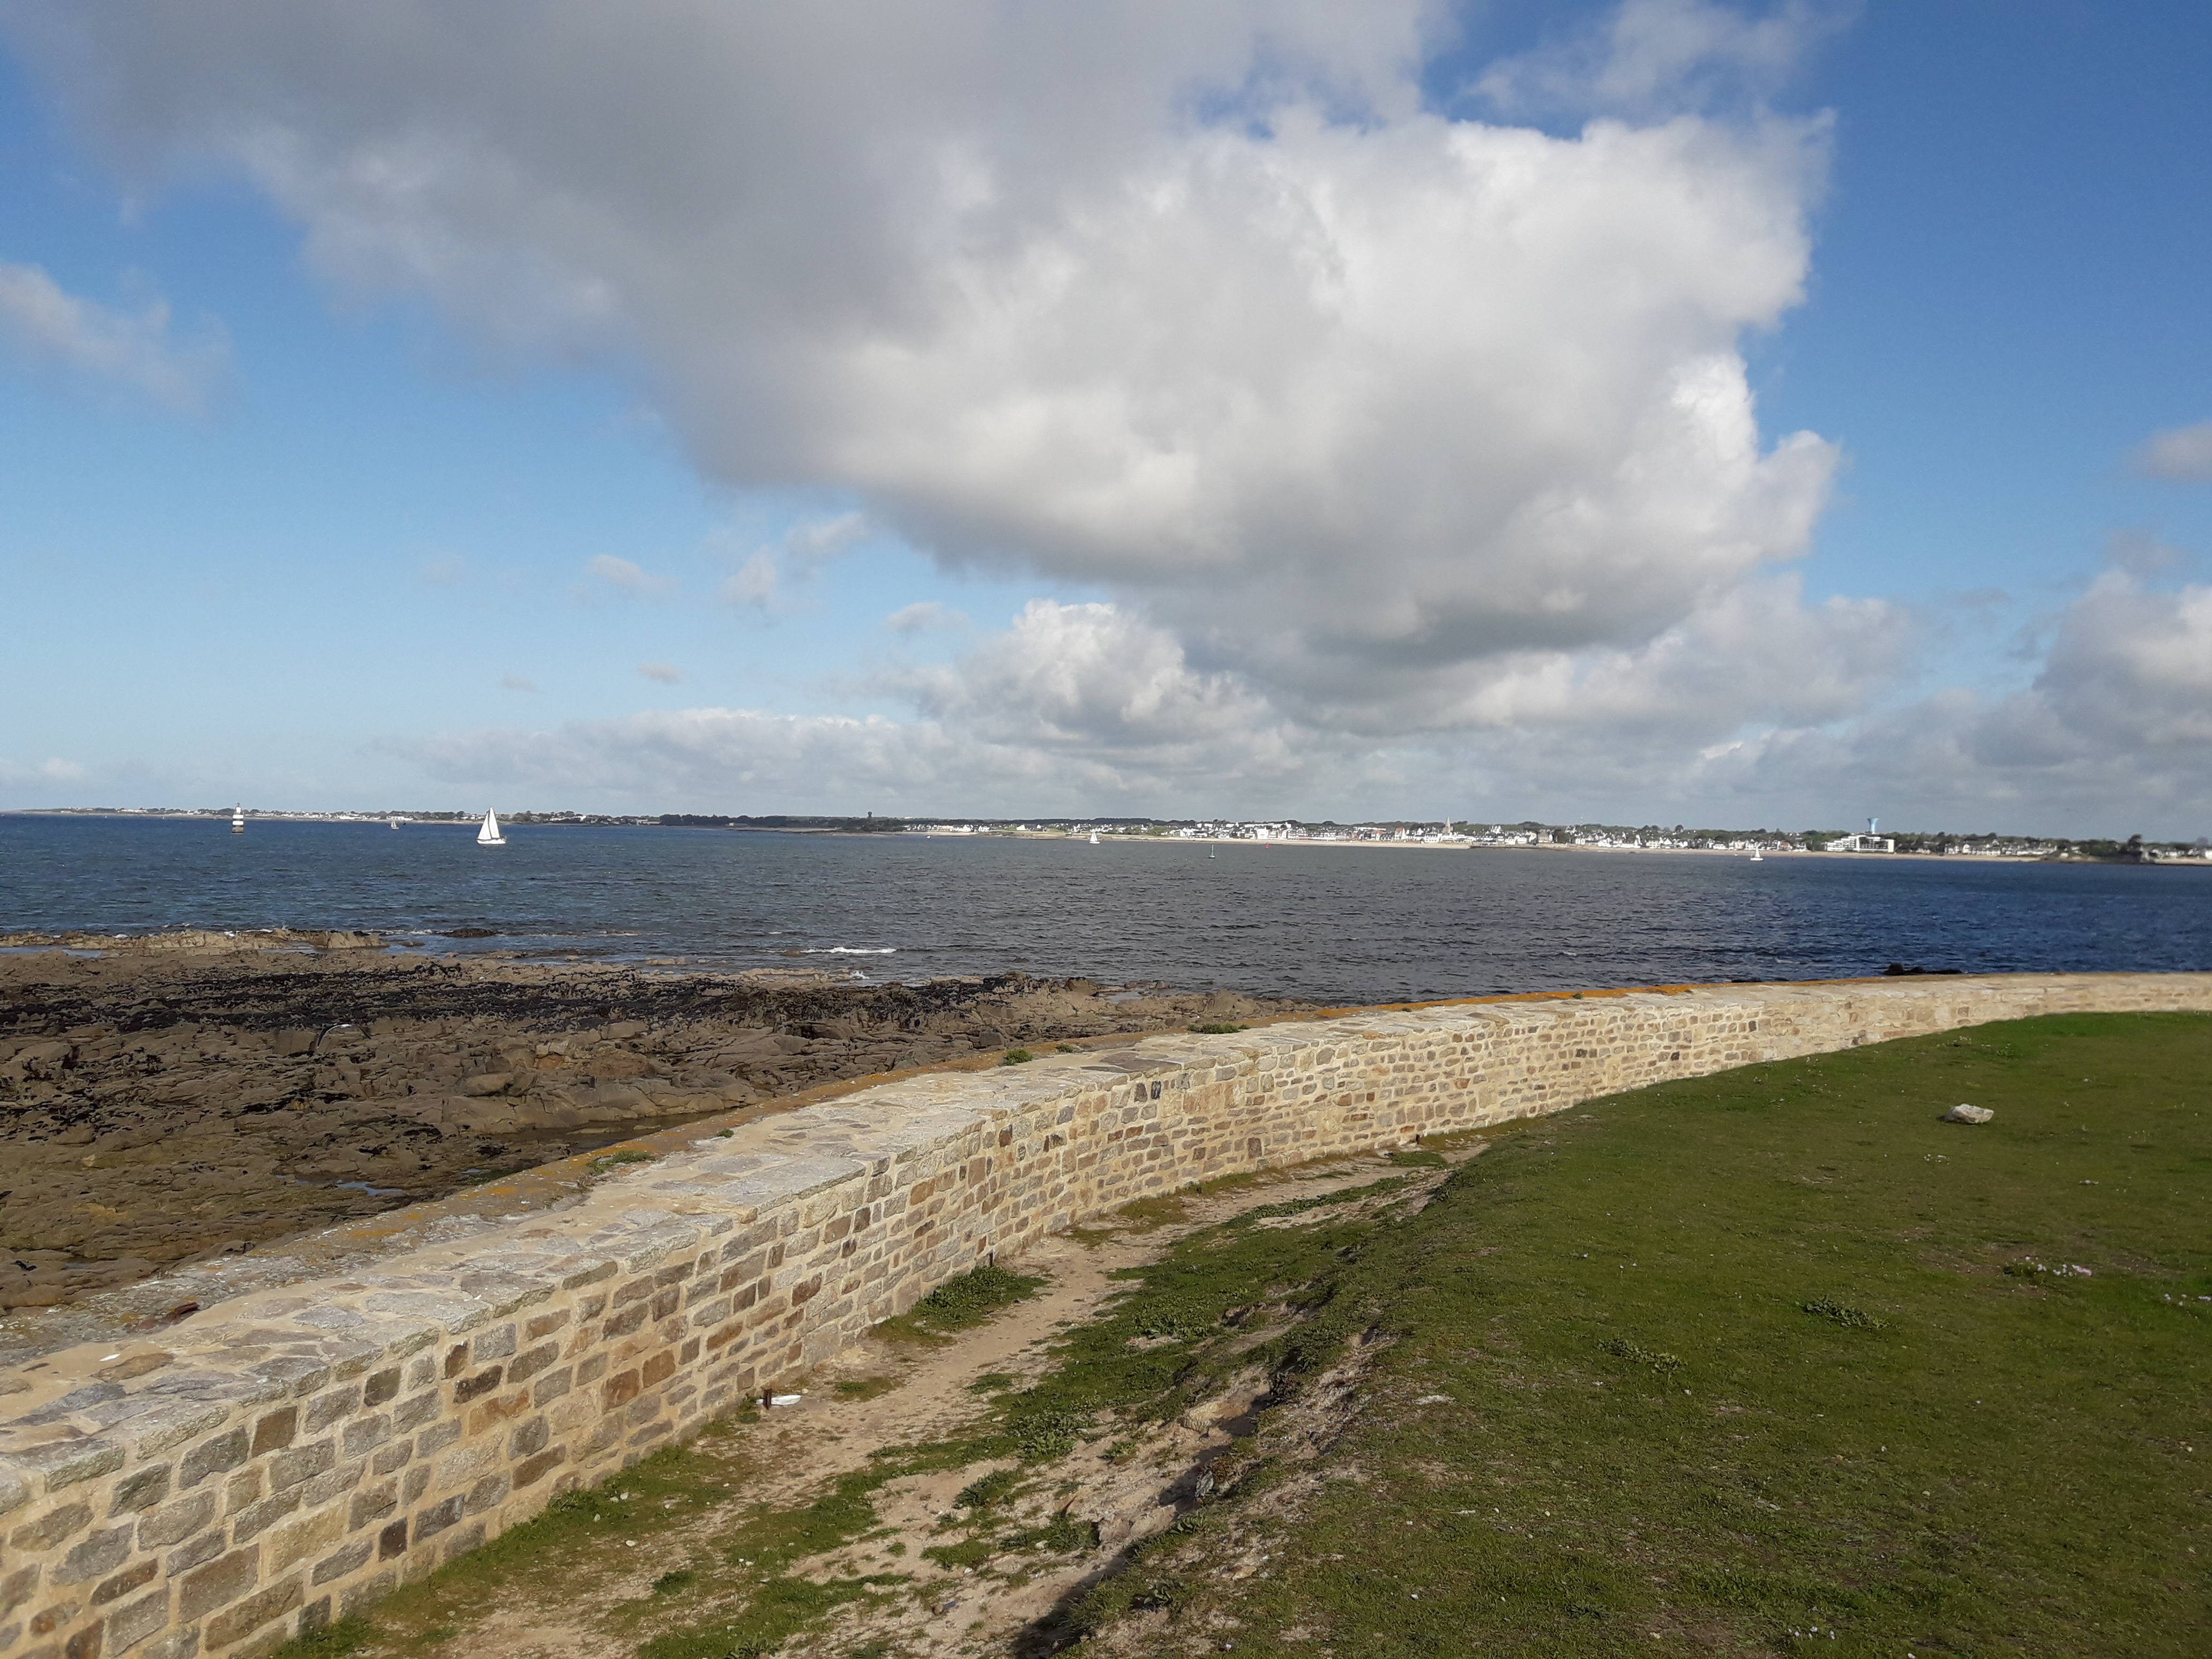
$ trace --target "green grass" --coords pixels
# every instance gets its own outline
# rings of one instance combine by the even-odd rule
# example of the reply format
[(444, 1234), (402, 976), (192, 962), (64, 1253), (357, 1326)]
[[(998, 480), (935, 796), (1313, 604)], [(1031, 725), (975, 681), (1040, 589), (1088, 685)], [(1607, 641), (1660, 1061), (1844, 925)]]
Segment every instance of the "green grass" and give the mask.
[[(1243, 1227), (1258, 1220), (1291, 1217), (1317, 1209), (1356, 1203), (1365, 1200), (1400, 1191), (1408, 1184), (1407, 1176), (1387, 1177), (1358, 1187), (1337, 1188), (1323, 1194), (1261, 1206), (1240, 1213), (1226, 1224)], [(1437, 1166), (1446, 1163), (1443, 1157), (1431, 1155)]]
[[(2051, 1018), (1765, 1066), (1595, 1102), (1502, 1136), (1415, 1216), (1197, 1234), (1145, 1276), (1130, 1311), (1171, 1299), (1200, 1313), (1221, 1294), (1216, 1267), (1288, 1288), (1281, 1305), (1303, 1317), (1255, 1350), (1287, 1396), (1371, 1335), (1343, 1429), (1283, 1512), (1255, 1502), (1287, 1473), (1267, 1429), (1223, 1462), (1221, 1492), (1093, 1591), (1065, 1626), (1072, 1635), (1146, 1607), (1171, 1608), (1162, 1651), (1204, 1630), (1245, 1656), (1518, 1654), (2179, 1655), (2203, 1652), (2212, 1582), (2212, 1018), (2152, 1015)], [(1229, 1362), (1225, 1334), (1153, 1352), (1170, 1400)], [(1090, 1338), (1073, 1332), (1066, 1370), (1030, 1394), (1074, 1396)], [(1936, 1121), (1958, 1100), (1996, 1107), (1996, 1121), (1972, 1128)], [(1231, 1574), (1257, 1549), (1270, 1559), (1249, 1577)]]
[[(981, 1571), (1000, 1555), (1093, 1550), (1097, 1531), (1057, 1462), (1087, 1440), (1126, 1458), (1160, 1425), (1253, 1374), (1334, 1435), (1316, 1455), (1292, 1457), (1274, 1405), (1216, 1462), (1211, 1498), (1118, 1559), (1082, 1600), (1026, 1641), (1037, 1651), (1133, 1614), (1170, 1621), (1138, 1649), (1395, 1659), (1433, 1654), (2182, 1655), (2197, 1650), (2208, 1610), (2206, 1459), (2212, 1456), (2211, 1018), (2149, 1016), (2052, 1018), (1758, 1067), (1601, 1101), (1498, 1134), (1486, 1155), (1449, 1174), (1421, 1162), (1360, 1188), (1263, 1206), (1182, 1239), (1091, 1322), (1062, 1331), (1038, 1381), (994, 1373), (953, 1438), (885, 1449), (799, 1507), (745, 1507), (750, 1417), (582, 1492), (345, 1623), (283, 1650), (288, 1659), (429, 1652), (517, 1590), (569, 1589), (658, 1542), (665, 1571), (650, 1593), (592, 1604), (606, 1651), (676, 1659), (776, 1653), (855, 1601), (913, 1595), (904, 1578), (830, 1570), (820, 1557), (876, 1531), (879, 1489), (915, 1473), (975, 1469), (926, 1557)], [(988, 1265), (950, 1283), (905, 1318), (928, 1341), (987, 1320), (1039, 1282)], [(1070, 1507), (1024, 1529), (1024, 1494), (1057, 1483)], [(1988, 1127), (1935, 1121), (1960, 1099), (1997, 1108)], [(1181, 1195), (1133, 1206), (1137, 1224), (1186, 1219)], [(1352, 1353), (1367, 1363), (1345, 1395), (1316, 1382)], [(710, 1533), (665, 1537), (712, 1511)]]
[(981, 1477), (957, 1493), (954, 1500), (957, 1507), (974, 1509), (988, 1508), (1000, 1504), (1011, 1495), (1019, 1482), (1019, 1475), (1014, 1471), (1003, 1470), (994, 1472)]
[(623, 1148), (590, 1159), (587, 1168), (592, 1175), (601, 1175), (614, 1168), (628, 1164), (653, 1161), (654, 1155), (638, 1148)]
[(872, 1586), (884, 1581), (873, 1575), (863, 1578), (842, 1577), (817, 1582), (783, 1577), (761, 1584), (741, 1614), (696, 1627), (665, 1632), (648, 1640), (637, 1650), (641, 1659), (761, 1659), (777, 1651), (793, 1634), (819, 1622), (841, 1607), (868, 1594)]
[(1141, 1232), (1153, 1230), (1164, 1224), (1179, 1224), (1185, 1218), (1188, 1202), (1181, 1194), (1158, 1194), (1133, 1200), (1121, 1206), (1117, 1213), (1128, 1225), (1128, 1231)]
[(374, 1630), (368, 1620), (356, 1614), (337, 1621), (307, 1635), (289, 1641), (275, 1650), (272, 1659), (343, 1659), (369, 1643)]
[(455, 1637), (454, 1625), (484, 1610), (501, 1589), (516, 1583), (554, 1584), (632, 1543), (642, 1546), (707, 1508), (727, 1503), (744, 1473), (744, 1464), (701, 1449), (665, 1448), (595, 1488), (569, 1492), (556, 1498), (541, 1514), (378, 1603), (371, 1617), (352, 1616), (277, 1650), (283, 1659), (332, 1659), (370, 1647), (420, 1649)]
[(985, 1322), (1006, 1307), (1033, 1294), (1045, 1281), (1042, 1278), (1022, 1275), (986, 1262), (939, 1285), (903, 1314), (878, 1323), (873, 1334), (887, 1342), (942, 1346), (956, 1333)]

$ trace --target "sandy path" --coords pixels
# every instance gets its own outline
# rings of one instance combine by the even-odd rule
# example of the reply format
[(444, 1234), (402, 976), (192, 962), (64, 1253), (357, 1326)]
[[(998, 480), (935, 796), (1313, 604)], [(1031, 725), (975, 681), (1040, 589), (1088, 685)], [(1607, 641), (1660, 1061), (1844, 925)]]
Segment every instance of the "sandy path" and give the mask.
[[(1365, 1157), (1311, 1166), (1231, 1192), (1186, 1198), (1182, 1218), (1147, 1228), (1123, 1223), (1109, 1235), (1054, 1236), (1009, 1266), (1049, 1278), (1041, 1292), (941, 1347), (872, 1340), (847, 1351), (813, 1373), (800, 1404), (775, 1410), (732, 1443), (751, 1472), (734, 1497), (630, 1553), (621, 1551), (567, 1584), (559, 1609), (526, 1585), (504, 1589), (452, 1638), (474, 1659), (592, 1659), (635, 1650), (637, 1636), (615, 1636), (603, 1621), (566, 1611), (648, 1599), (654, 1579), (672, 1568), (720, 1559), (725, 1538), (749, 1513), (801, 1507), (884, 1447), (925, 1444), (957, 1435), (986, 1409), (973, 1384), (994, 1372), (1026, 1382), (1047, 1369), (1060, 1331), (1092, 1319), (1127, 1284), (1110, 1275), (1159, 1259), (1178, 1239), (1294, 1190), (1301, 1197), (1371, 1182), (1387, 1164)], [(789, 1659), (830, 1659), (884, 1642), (887, 1655), (1008, 1655), (1023, 1652), (1024, 1632), (1109, 1564), (1127, 1544), (1166, 1527), (1189, 1502), (1194, 1478), (1230, 1441), (1266, 1382), (1257, 1373), (1221, 1398), (1147, 1434), (1112, 1458), (1104, 1442), (1082, 1447), (1037, 1474), (1051, 1490), (1006, 1511), (1004, 1525), (1041, 1525), (1059, 1506), (1099, 1523), (1101, 1547), (1073, 1556), (1007, 1558), (980, 1570), (944, 1566), (922, 1558), (922, 1548), (957, 1540), (939, 1527), (961, 1489), (1006, 1461), (894, 1480), (875, 1492), (878, 1527), (864, 1539), (801, 1561), (794, 1576), (813, 1581), (894, 1572), (911, 1576), (908, 1589), (880, 1603), (854, 1605), (777, 1650)], [(868, 1400), (840, 1396), (837, 1382), (890, 1378), (896, 1385)], [(690, 1623), (714, 1623), (710, 1604), (690, 1609)]]

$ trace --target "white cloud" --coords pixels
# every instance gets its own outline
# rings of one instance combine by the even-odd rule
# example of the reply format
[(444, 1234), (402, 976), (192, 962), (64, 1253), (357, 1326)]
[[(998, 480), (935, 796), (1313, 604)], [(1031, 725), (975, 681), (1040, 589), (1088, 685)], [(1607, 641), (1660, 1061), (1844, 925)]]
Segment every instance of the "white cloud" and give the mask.
[(887, 631), (902, 636), (910, 636), (939, 628), (964, 626), (969, 621), (964, 615), (937, 600), (922, 600), (904, 606), (885, 617), (883, 625)]
[(60, 757), (51, 757), (39, 763), (21, 763), (0, 758), (0, 787), (22, 788), (82, 782), (90, 775), (88, 768), (80, 763)]
[(1663, 115), (1687, 106), (1770, 97), (1796, 71), (1815, 47), (1855, 17), (1859, 7), (1847, 0), (1786, 0), (1758, 15), (1703, 0), (1626, 0), (1605, 17), (1533, 53), (1492, 64), (1478, 77), (1473, 91), (1507, 115), (1534, 113)]
[(1848, 707), (1910, 647), (1910, 623), (1887, 607), (1857, 601), (1805, 607), (1788, 578), (1729, 599), (1644, 652), (1528, 658), (1499, 669), (1472, 708), (1451, 710), (1447, 725), (1368, 734), (1285, 712), (1237, 671), (1196, 665), (1173, 632), (1114, 605), (1031, 601), (1008, 627), (950, 664), (882, 672), (867, 689), (912, 712), (862, 720), (711, 708), (574, 723), (551, 732), (484, 732), (385, 744), (448, 781), (481, 775), (550, 792), (596, 791), (606, 801), (659, 799), (720, 810), (734, 795), (793, 810), (842, 810), (873, 802), (887, 810), (1024, 812), (1113, 808), (1183, 813), (1270, 809), (1312, 814), (1465, 809), (1477, 792), (1565, 804), (1614, 788), (1676, 791), (1711, 770), (1684, 757), (1761, 722), (1820, 721)]
[(2035, 690), (2069, 732), (2106, 752), (2201, 766), (2203, 757), (2212, 752), (2212, 586), (2191, 585), (2172, 592), (2148, 589), (2126, 570), (2103, 574), (2063, 615)]
[(502, 674), (500, 684), (502, 689), (510, 691), (526, 694), (538, 694), (541, 690), (532, 680), (526, 677), (509, 672)]
[(719, 597), (723, 604), (739, 608), (769, 609), (777, 597), (779, 584), (777, 566), (772, 555), (763, 549), (753, 554), (738, 569), (725, 578), (719, 589)]
[[(353, 291), (425, 295), (494, 349), (625, 365), (709, 481), (842, 504), (726, 574), (721, 601), (769, 612), (821, 562), (868, 536), (905, 539), (948, 568), (1028, 574), (1109, 602), (1035, 605), (953, 665), (878, 677), (914, 717), (856, 720), (702, 708), (529, 732), (447, 736), (411, 750), (434, 769), (496, 765), (672, 796), (777, 781), (793, 806), (851, 786), (1030, 811), (1081, 797), (1214, 810), (1269, 798), (1304, 811), (1365, 791), (1492, 792), (1528, 811), (1637, 792), (1756, 793), (1876, 764), (1882, 732), (1904, 771), (1960, 757), (1987, 779), (2034, 775), (2002, 755), (2007, 700), (1945, 696), (1885, 715), (1918, 659), (1917, 620), (1878, 600), (1805, 601), (1795, 577), (1841, 458), (1820, 435), (1762, 434), (1742, 352), (1801, 301), (1830, 135), (1825, 120), (1777, 117), (1765, 101), (1847, 9), (1794, 0), (1754, 13), (1689, 0), (1626, 0), (1596, 31), (1499, 69), (1480, 84), (1499, 120), (1447, 119), (1421, 98), (1422, 55), (1448, 20), (1419, 0), (1194, 0), (1009, 9), (992, 0), (783, 9), (545, 0), (520, 52), (505, 15), (477, 9), (236, 0), (187, 12), (32, 4), (11, 13), (15, 38), (128, 167), (223, 160), (298, 221), (316, 268)], [(2186, 665), (2196, 624), (2119, 571), (2057, 625), (2036, 698), (2059, 729), (2138, 744), (2152, 780), (2197, 771), (2159, 734), (2188, 720), (2123, 719), (2182, 670), (2117, 644), (2123, 612)], [(2145, 468), (2192, 477), (2192, 427), (2152, 440)], [(605, 555), (592, 574), (621, 593), (666, 592), (667, 580)], [(1510, 122), (1565, 108), (1579, 124), (1564, 133)], [(908, 634), (935, 619), (909, 606), (887, 625)]]
[(1171, 633), (1109, 605), (1032, 602), (1006, 629), (949, 665), (881, 676), (873, 690), (909, 703), (909, 716), (860, 720), (708, 708), (576, 722), (551, 732), (485, 731), (380, 745), (446, 782), (480, 778), (603, 803), (743, 810), (1027, 813), (1103, 810), (1409, 815), (1532, 811), (1559, 819), (1633, 815), (1835, 827), (1873, 813), (1929, 828), (2031, 828), (2051, 833), (2197, 835), (2212, 816), (2212, 787), (2203, 763), (2212, 729), (2212, 586), (2160, 592), (2113, 569), (2055, 617), (2034, 683), (2004, 696), (1954, 688), (1865, 713), (1875, 688), (1896, 679), (1917, 637), (1914, 618), (1873, 601), (1802, 604), (1788, 579), (1735, 595), (1643, 651), (1523, 660), (1500, 672), (1455, 726), (1370, 737), (1286, 715), (1234, 672), (1195, 667)]
[(969, 774), (945, 766), (951, 745), (928, 727), (881, 720), (781, 715), (755, 710), (711, 708), (639, 714), (607, 720), (575, 722), (552, 732), (496, 730), (384, 743), (380, 749), (414, 762), (430, 777), (444, 782), (511, 785), (598, 801), (676, 802), (704, 807), (731, 802), (777, 802), (770, 810), (801, 811), (911, 793), (945, 780), (974, 781)]
[(1748, 744), (1715, 785), (1760, 799), (1822, 799), (1832, 806), (1824, 822), (1843, 823), (1869, 812), (1930, 828), (2022, 828), (2079, 835), (2196, 836), (2212, 821), (2212, 782), (2204, 758), (2212, 750), (2212, 586), (2153, 589), (2125, 569), (2108, 569), (2051, 619), (2031, 684), (2000, 696), (1954, 686), (1838, 726), (1770, 733)]
[(586, 566), (587, 574), (625, 598), (661, 598), (672, 592), (678, 585), (673, 578), (651, 574), (632, 561), (615, 556), (604, 554), (594, 556)]
[(132, 315), (65, 292), (42, 267), (0, 261), (0, 346), (29, 367), (88, 383), (126, 387), (171, 409), (197, 412), (228, 374), (228, 343), (218, 327), (209, 324), (198, 342), (181, 345), (170, 338), (170, 308), (156, 299)]
[(784, 538), (785, 550), (793, 558), (811, 565), (826, 562), (857, 545), (870, 532), (866, 516), (857, 512), (848, 512), (829, 519), (805, 522), (793, 527)]
[[(1632, 647), (1658, 635), (1751, 572), (1802, 552), (1836, 457), (1808, 434), (1763, 444), (1737, 347), (1742, 331), (1771, 326), (1800, 296), (1826, 129), (1776, 119), (1602, 122), (1572, 137), (1443, 118), (1421, 109), (1415, 76), (1430, 17), (1422, 5), (1119, 4), (1012, 13), (988, 3), (787, 13), (548, 4), (522, 57), (488, 15), (240, 3), (183, 21), (33, 8), (16, 27), (124, 154), (224, 153), (302, 222), (316, 263), (350, 286), (427, 292), (483, 338), (554, 353), (634, 352), (701, 467), (725, 483), (833, 489), (947, 562), (1030, 568), (1136, 599), (1202, 653), (1285, 693), (1346, 703), (1378, 668), (1455, 682), (1467, 665), (1528, 647)], [(773, 572), (756, 563), (726, 597), (764, 605)]]
[(2153, 577), (2190, 563), (2190, 555), (2146, 530), (2130, 529), (2115, 532), (2107, 536), (2104, 550), (2106, 560), (2113, 566), (2136, 577)]
[(2159, 431), (2137, 449), (2133, 458), (2136, 471), (2145, 476), (2179, 483), (2212, 483), (2212, 419), (2188, 426)]
[(1030, 601), (1009, 628), (952, 666), (915, 671), (885, 680), (911, 697), (922, 714), (992, 741), (1081, 757), (1158, 782), (1218, 772), (1224, 743), (1241, 757), (1238, 770), (1281, 770), (1288, 756), (1284, 720), (1234, 672), (1196, 670), (1174, 635), (1107, 604), (1063, 605), (1042, 599)]
[(664, 662), (648, 661), (638, 665), (638, 673), (647, 679), (659, 684), (672, 685), (681, 684), (686, 677), (682, 669)]

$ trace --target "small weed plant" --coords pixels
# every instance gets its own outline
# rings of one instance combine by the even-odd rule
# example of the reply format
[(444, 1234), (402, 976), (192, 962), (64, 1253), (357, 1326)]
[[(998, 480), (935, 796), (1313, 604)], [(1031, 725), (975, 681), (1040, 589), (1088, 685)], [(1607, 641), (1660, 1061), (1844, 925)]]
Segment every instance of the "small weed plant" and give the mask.
[(1883, 1329), (1885, 1322), (1859, 1308), (1824, 1297), (1800, 1304), (1802, 1311), (1847, 1328), (1869, 1330)]
[(1601, 1351), (1612, 1357), (1669, 1376), (1682, 1370), (1686, 1362), (1672, 1352), (1648, 1349), (1629, 1339), (1614, 1337), (1599, 1343)]

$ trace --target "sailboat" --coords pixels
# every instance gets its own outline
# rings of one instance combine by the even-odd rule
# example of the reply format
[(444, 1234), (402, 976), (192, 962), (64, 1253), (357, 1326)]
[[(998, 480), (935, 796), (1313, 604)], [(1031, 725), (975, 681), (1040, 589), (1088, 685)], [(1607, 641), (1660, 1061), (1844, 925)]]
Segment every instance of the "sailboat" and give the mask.
[(494, 811), (487, 810), (477, 841), (478, 846), (498, 847), (507, 845)]
[(1095, 846), (1100, 844), (1098, 833), (1095, 828), (1091, 832), (1089, 837), (1089, 844)]
[(1763, 853), (1755, 848), (1751, 855), (1750, 861), (1757, 862), (1763, 861)]
[(234, 834), (242, 834), (246, 826), (246, 820), (241, 804), (235, 806), (230, 826)]

